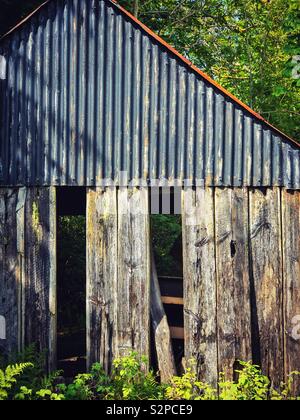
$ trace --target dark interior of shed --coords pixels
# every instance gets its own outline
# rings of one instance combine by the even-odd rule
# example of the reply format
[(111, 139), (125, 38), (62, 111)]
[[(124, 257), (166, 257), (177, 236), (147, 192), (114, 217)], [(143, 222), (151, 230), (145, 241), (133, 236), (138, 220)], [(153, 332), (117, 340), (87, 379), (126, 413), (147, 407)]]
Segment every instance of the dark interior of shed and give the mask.
[[(173, 350), (178, 373), (180, 373), (182, 368), (181, 364), (184, 353), (184, 317), (183, 294), (183, 267), (182, 244), (182, 229), (180, 211), (180, 202), (178, 206), (178, 197), (180, 201), (181, 193), (180, 189), (168, 188), (159, 188), (156, 198), (155, 192), (150, 194), (150, 204), (151, 208), (156, 214), (151, 214), (152, 245), (163, 305), (168, 321), (172, 338)], [(153, 364), (156, 364), (155, 349), (152, 345)], [(157, 201), (155, 206), (153, 200)]]
[(86, 189), (79, 187), (61, 187), (57, 189), (57, 306), (58, 310), (57, 329), (57, 344), (58, 368), (63, 370), (66, 377), (72, 377), (80, 372), (84, 372), (86, 368), (86, 231), (85, 227), (86, 221)]

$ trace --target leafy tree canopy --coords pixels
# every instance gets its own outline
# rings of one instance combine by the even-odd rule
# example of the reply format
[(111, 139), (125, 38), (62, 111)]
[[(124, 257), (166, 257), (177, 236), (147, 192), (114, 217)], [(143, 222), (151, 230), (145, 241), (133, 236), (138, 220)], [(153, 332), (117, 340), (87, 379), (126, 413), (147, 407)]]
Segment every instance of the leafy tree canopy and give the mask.
[[(137, 15), (146, 24), (217, 81), (279, 128), (296, 139), (300, 137), (300, 14), (298, 0), (127, 0), (119, 0), (120, 4)], [(1, 13), (0, 22), (0, 31), (3, 33), (18, 20), (43, 1), (41, 0), (22, 1), (14, 0), (0, 0)]]

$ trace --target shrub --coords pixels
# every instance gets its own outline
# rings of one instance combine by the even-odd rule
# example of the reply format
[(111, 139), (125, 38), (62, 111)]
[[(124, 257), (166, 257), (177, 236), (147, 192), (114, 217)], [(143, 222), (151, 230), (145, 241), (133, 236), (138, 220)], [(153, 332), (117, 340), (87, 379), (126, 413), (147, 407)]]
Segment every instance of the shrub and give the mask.
[(139, 358), (136, 353), (131, 353), (128, 357), (124, 357), (115, 359), (113, 365), (113, 371), (110, 383), (106, 391), (105, 399), (130, 400), (140, 400), (149, 399), (153, 400), (162, 399), (164, 396), (164, 387), (159, 385), (156, 377), (152, 370), (148, 371), (148, 361), (146, 357)]
[[(300, 397), (295, 397), (292, 392), (294, 376), (300, 372), (293, 372), (289, 377), (287, 383), (282, 383), (280, 389), (276, 390), (271, 387), (269, 379), (263, 375), (259, 367), (249, 362), (240, 362), (241, 368), (235, 372), (238, 376), (237, 381), (228, 381), (221, 373), (218, 385), (218, 391), (209, 385), (198, 380), (191, 365), (182, 376), (174, 376), (168, 384), (159, 384), (156, 376), (153, 371), (148, 369), (148, 363), (146, 357), (138, 357), (136, 353), (132, 353), (128, 356), (114, 359), (111, 376), (106, 374), (100, 364), (95, 364), (89, 373), (77, 375), (73, 382), (69, 384), (57, 384), (57, 379), (61, 372), (55, 372), (48, 376), (33, 378), (32, 385), (24, 385), (24, 377), (28, 379), (28, 372), (37, 372), (32, 363), (21, 363), (7, 366), (4, 370), (0, 370), (0, 400), (10, 399), (21, 400), (156, 400), (160, 399), (179, 400), (300, 400)], [(41, 388), (36, 388), (38, 383)]]
[(213, 389), (210, 385), (198, 381), (195, 374), (191, 368), (187, 368), (186, 373), (180, 377), (176, 376), (171, 379), (171, 385), (167, 386), (165, 395), (167, 399), (172, 400), (216, 400), (218, 395), (217, 390)]

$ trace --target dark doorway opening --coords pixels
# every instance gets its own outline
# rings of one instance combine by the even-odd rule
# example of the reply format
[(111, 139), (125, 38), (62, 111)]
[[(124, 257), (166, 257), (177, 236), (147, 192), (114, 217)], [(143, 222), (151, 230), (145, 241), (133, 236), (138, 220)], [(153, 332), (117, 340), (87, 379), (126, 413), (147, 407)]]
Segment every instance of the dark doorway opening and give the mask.
[[(172, 340), (174, 355), (178, 373), (182, 372), (182, 359), (184, 356), (184, 318), (183, 295), (183, 265), (182, 242), (182, 227), (180, 209), (181, 188), (160, 188), (151, 193), (151, 218), (152, 246), (159, 282), (162, 300), (169, 324)], [(152, 361), (155, 366), (156, 357), (153, 357)]]
[(59, 187), (57, 190), (57, 315), (57, 343), (58, 369), (63, 370), (66, 377), (74, 377), (77, 373), (85, 372), (86, 366), (86, 189), (79, 187)]

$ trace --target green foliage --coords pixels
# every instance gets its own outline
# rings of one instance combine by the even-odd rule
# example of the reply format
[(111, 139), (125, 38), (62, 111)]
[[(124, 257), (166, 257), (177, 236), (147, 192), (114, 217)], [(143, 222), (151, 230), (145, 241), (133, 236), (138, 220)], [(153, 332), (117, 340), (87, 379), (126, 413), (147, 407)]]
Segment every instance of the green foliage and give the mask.
[(100, 364), (95, 364), (92, 368), (91, 373), (87, 374), (81, 374), (77, 376), (72, 384), (68, 385), (59, 385), (60, 392), (64, 394), (66, 400), (97, 400), (101, 399), (108, 400), (130, 400), (159, 399), (163, 397), (163, 387), (159, 385), (153, 372), (147, 370), (147, 362), (146, 358), (139, 358), (133, 352), (130, 356), (116, 359), (113, 364), (113, 370), (111, 375), (107, 377)]
[(39, 389), (21, 384), (21, 376), (25, 371), (32, 368), (32, 363), (26, 363), (10, 365), (5, 369), (0, 371), (0, 400), (10, 399), (19, 400), (158, 400), (162, 399), (175, 400), (300, 400), (300, 397), (293, 396), (293, 381), (295, 376), (300, 374), (299, 372), (292, 372), (288, 379), (287, 383), (282, 383), (279, 389), (273, 389), (268, 378), (263, 375), (259, 367), (249, 362), (240, 362), (241, 368), (236, 371), (238, 377), (236, 381), (227, 381), (222, 373), (218, 385), (218, 391), (209, 385), (198, 380), (194, 372), (193, 363), (182, 376), (175, 376), (171, 379), (169, 384), (160, 384), (152, 370), (148, 370), (148, 363), (145, 357), (138, 357), (136, 353), (132, 353), (128, 356), (121, 357), (114, 360), (111, 376), (106, 374), (100, 364), (95, 364), (89, 373), (77, 375), (71, 384), (57, 383), (57, 377), (59, 373), (54, 373), (43, 382), (43, 386)]
[(191, 368), (187, 369), (186, 373), (181, 377), (177, 377), (172, 378), (171, 383), (166, 389), (166, 398), (173, 400), (300, 400), (300, 397), (294, 397), (292, 391), (293, 377), (300, 374), (294, 371), (289, 377), (287, 384), (282, 383), (279, 391), (270, 387), (270, 381), (261, 371), (259, 367), (249, 362), (239, 362), (242, 368), (236, 371), (238, 378), (236, 382), (226, 380), (224, 374), (220, 374), (220, 379), (218, 384), (219, 392), (207, 384), (198, 381)]
[(139, 358), (136, 353), (133, 353), (127, 357), (117, 358), (113, 364), (114, 368), (113, 371), (109, 391), (106, 396), (107, 399), (128, 400), (141, 400), (148, 399), (155, 400), (163, 398), (163, 387), (159, 386), (152, 370), (148, 371), (148, 361), (146, 357)]
[[(53, 372), (49, 375), (45, 375), (45, 360), (46, 352), (41, 352), (37, 351), (36, 346), (33, 344), (26, 348), (21, 352), (13, 353), (7, 358), (0, 361), (0, 368), (5, 369), (5, 364), (16, 366), (25, 366), (18, 376), (18, 381), (13, 382), (10, 392), (9, 397), (16, 396), (13, 398), (22, 400), (41, 399), (39, 393), (41, 391), (46, 390), (48, 391), (52, 389), (55, 382), (62, 374), (61, 370)], [(51, 392), (49, 399), (54, 399), (55, 395)], [(45, 393), (45, 397), (49, 392)]]
[(15, 395), (14, 400), (56, 400), (54, 401), (64, 400), (65, 398), (63, 394), (59, 394), (48, 389), (42, 389), (34, 393), (32, 389), (28, 389), (27, 387), (23, 386), (21, 386), (19, 392)]
[(181, 217), (176, 215), (151, 215), (151, 221), (153, 238), (152, 238), (157, 270), (159, 275), (182, 276), (182, 263), (181, 265), (182, 256), (176, 259), (172, 253), (172, 249), (179, 237), (180, 240), (181, 230)]
[(237, 384), (230, 381), (226, 381), (224, 375), (221, 375), (221, 379), (219, 383), (220, 391), (220, 400), (266, 400), (268, 399), (270, 383), (269, 379), (261, 373), (261, 371), (258, 366), (249, 363), (239, 362), (244, 369), (235, 371), (239, 374)]
[(92, 393), (93, 385), (93, 374), (78, 374), (72, 384), (67, 385), (63, 384), (58, 387), (62, 394), (64, 394), (66, 400), (89, 400), (93, 399), (93, 391)]
[(171, 400), (217, 400), (217, 390), (213, 389), (210, 385), (203, 383), (197, 380), (196, 375), (193, 373), (191, 368), (188, 368), (184, 374), (180, 377), (176, 376), (172, 378), (171, 383), (166, 389), (165, 398)]
[(40, 387), (44, 387), (45, 382), (46, 382), (50, 379), (45, 376), (45, 358), (46, 354), (45, 351), (41, 352), (37, 351), (36, 346), (32, 344), (20, 352), (12, 353), (7, 359), (0, 362), (0, 368), (2, 368), (7, 364), (13, 365), (19, 363), (29, 363), (30, 365), (23, 371), (18, 380), (19, 386), (29, 387), (35, 390), (39, 389)]
[(15, 384), (17, 383), (17, 381), (16, 377), (21, 375), (24, 371), (26, 369), (33, 366), (29, 363), (19, 363), (21, 364), (11, 365), (7, 366), (5, 370), (0, 369), (0, 400), (5, 400), (9, 398), (10, 392)]
[(58, 331), (63, 332), (77, 332), (85, 328), (85, 281), (86, 277), (85, 268), (86, 261), (85, 248), (85, 216), (65, 216), (59, 218), (58, 237), (58, 282), (57, 280), (59, 301), (64, 305), (59, 305), (58, 322)]

